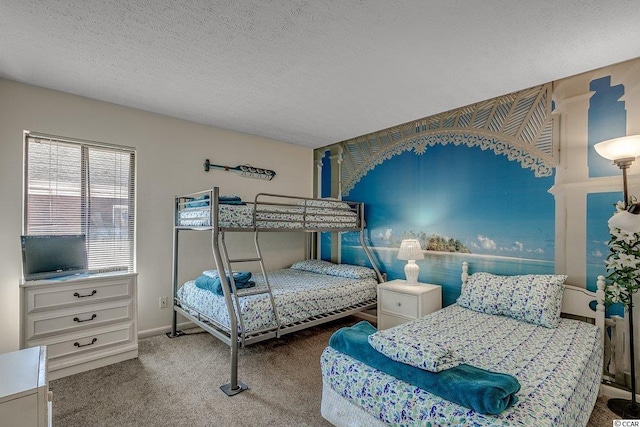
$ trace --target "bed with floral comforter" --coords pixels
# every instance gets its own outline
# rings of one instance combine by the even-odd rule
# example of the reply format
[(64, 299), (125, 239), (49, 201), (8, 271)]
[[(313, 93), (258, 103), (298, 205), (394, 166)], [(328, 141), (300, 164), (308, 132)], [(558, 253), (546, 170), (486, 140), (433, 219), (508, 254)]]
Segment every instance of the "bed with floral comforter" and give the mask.
[(516, 404), (495, 415), (481, 414), (390, 376), (330, 347), (325, 348), (320, 360), (323, 379), (322, 415), (337, 426), (382, 425), (407, 426), (586, 426), (598, 394), (602, 369), (603, 348), (600, 328), (590, 323), (560, 317), (565, 276), (495, 276), (484, 273), (471, 276), (456, 304), (411, 322), (378, 333), (384, 336), (387, 355), (412, 364), (419, 358), (420, 342), (438, 342), (442, 347), (450, 349), (467, 364), (490, 371), (513, 375), (521, 385)]
[[(375, 303), (377, 283), (375, 272), (371, 269), (360, 266), (333, 264), (316, 260), (308, 260), (295, 263), (289, 268), (269, 272), (268, 277), (280, 319), (282, 325), (287, 325), (357, 304), (367, 302)], [(197, 287), (194, 280), (189, 280), (178, 291), (177, 296), (184, 308), (194, 314), (202, 314), (228, 328), (230, 324), (228, 312), (224, 297)], [(254, 331), (277, 325), (268, 294), (242, 296), (243, 290), (238, 291), (240, 306), (245, 334)], [(246, 290), (252, 292), (266, 286), (263, 276), (259, 273), (253, 275), (256, 286)]]

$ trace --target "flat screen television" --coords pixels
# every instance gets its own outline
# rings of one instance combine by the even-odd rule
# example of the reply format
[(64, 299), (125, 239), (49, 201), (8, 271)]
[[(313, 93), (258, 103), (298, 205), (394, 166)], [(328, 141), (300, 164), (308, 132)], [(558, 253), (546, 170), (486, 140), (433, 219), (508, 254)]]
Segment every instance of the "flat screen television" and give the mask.
[(88, 266), (87, 262), (86, 235), (21, 235), (21, 243), (23, 267), (23, 280), (34, 280), (45, 279), (87, 272)]

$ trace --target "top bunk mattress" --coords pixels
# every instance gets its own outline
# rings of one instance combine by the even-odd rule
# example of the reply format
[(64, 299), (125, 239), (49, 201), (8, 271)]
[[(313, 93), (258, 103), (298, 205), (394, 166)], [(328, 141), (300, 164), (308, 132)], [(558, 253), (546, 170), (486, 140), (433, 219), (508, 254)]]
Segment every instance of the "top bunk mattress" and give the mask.
[(529, 426), (586, 425), (595, 401), (600, 382), (602, 362), (602, 342), (599, 329), (593, 325), (576, 320), (562, 319), (557, 329), (538, 326), (508, 317), (481, 313), (453, 305), (430, 315), (395, 328), (409, 328), (418, 340), (436, 336), (452, 348), (459, 350), (466, 363), (491, 371), (512, 374), (521, 384), (517, 404), (496, 415), (483, 415), (392, 377), (329, 347), (325, 349), (321, 357), (321, 366), (324, 385), (382, 422), (400, 426), (420, 425)]
[(314, 199), (277, 195), (259, 194), (254, 202), (243, 202), (238, 196), (219, 196), (217, 213), (211, 212), (212, 200), (215, 195), (211, 191), (201, 192), (199, 196), (184, 196), (176, 198), (176, 227), (211, 227), (213, 222), (217, 221), (218, 226), (224, 228), (258, 228), (262, 229), (357, 230), (361, 225), (360, 216), (362, 207), (360, 203), (341, 201), (333, 199)]
[[(338, 228), (345, 228), (352, 229), (358, 227), (358, 218), (355, 212), (336, 209), (315, 209), (311, 211), (302, 207), (281, 207), (273, 206), (268, 209), (260, 208), (255, 212), (255, 227), (272, 229), (285, 228), (291, 229)], [(254, 228), (254, 204), (240, 205), (232, 205), (220, 204), (218, 211), (218, 226), (228, 228)], [(210, 206), (202, 207), (186, 208), (179, 211), (178, 225), (186, 227), (211, 227)]]
[[(354, 305), (369, 302), (375, 303), (377, 296), (377, 282), (374, 271), (368, 278), (353, 278), (319, 273), (291, 268), (287, 268), (267, 273), (281, 323), (287, 325)], [(228, 312), (224, 297), (197, 287), (194, 280), (190, 280), (179, 289), (177, 295), (184, 309), (194, 314), (202, 314), (228, 329), (230, 325)], [(240, 309), (244, 323), (244, 332), (248, 333), (277, 325), (268, 294), (239, 296)], [(248, 289), (251, 291), (266, 286), (262, 274), (256, 273), (252, 278), (256, 283), (256, 287)], [(242, 290), (238, 290), (238, 295), (242, 295)]]

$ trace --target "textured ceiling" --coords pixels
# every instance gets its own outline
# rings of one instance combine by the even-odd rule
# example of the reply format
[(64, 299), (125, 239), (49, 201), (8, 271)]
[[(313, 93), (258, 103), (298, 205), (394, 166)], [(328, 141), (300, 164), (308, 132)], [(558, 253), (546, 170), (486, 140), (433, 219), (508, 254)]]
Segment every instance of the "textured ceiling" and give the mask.
[(233, 130), (315, 148), (511, 92), (640, 56), (640, 0), (445, 0), (365, 1), (206, 0), (194, 1), (154, 0), (0, 0), (0, 76), (5, 78)]

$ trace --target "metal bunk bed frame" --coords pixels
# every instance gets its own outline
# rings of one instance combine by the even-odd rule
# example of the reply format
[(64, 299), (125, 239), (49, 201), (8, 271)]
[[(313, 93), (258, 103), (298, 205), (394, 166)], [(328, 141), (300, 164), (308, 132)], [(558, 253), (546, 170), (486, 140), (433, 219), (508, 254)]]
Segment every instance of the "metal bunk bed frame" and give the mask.
[[(172, 339), (185, 334), (177, 329), (177, 313), (182, 315), (226, 344), (230, 347), (230, 382), (219, 387), (228, 396), (233, 396), (247, 389), (247, 385), (238, 380), (238, 351), (239, 347), (270, 339), (376, 307), (375, 299), (290, 324), (283, 325), (280, 320), (265, 268), (258, 238), (259, 232), (305, 232), (309, 233), (343, 231), (358, 231), (360, 243), (377, 277), (379, 283), (384, 281), (364, 237), (364, 203), (346, 202), (357, 215), (357, 228), (332, 227), (330, 219), (328, 226), (326, 218), (320, 221), (313, 217), (318, 214), (318, 206), (308, 210), (309, 204), (323, 199), (317, 199), (265, 193), (258, 193), (254, 198), (253, 221), (251, 227), (220, 227), (218, 219), (219, 207), (219, 187), (213, 189), (175, 197), (172, 276), (173, 290), (173, 307), (172, 330), (166, 335)], [(179, 231), (211, 231), (211, 245), (217, 271), (233, 271), (232, 264), (258, 261), (266, 284), (266, 289), (248, 290), (237, 289), (232, 274), (228, 282), (225, 274), (219, 275), (230, 322), (229, 328), (191, 307), (178, 298), (178, 277)], [(236, 307), (240, 307), (239, 297), (259, 294), (268, 293), (275, 316), (277, 325), (249, 333), (245, 333), (242, 315), (236, 311)], [(286, 208), (300, 205), (262, 200), (272, 198), (303, 202), (303, 228), (272, 227), (266, 228), (259, 227), (258, 215), (261, 206), (280, 207)], [(207, 226), (181, 226), (179, 220), (179, 211), (187, 202), (203, 195), (208, 195), (208, 202), (210, 206)], [(226, 232), (253, 232), (256, 257), (231, 259), (228, 252), (225, 237)], [(297, 220), (276, 219), (268, 222), (273, 223), (285, 222), (301, 223)], [(238, 321), (241, 333), (238, 332)]]

